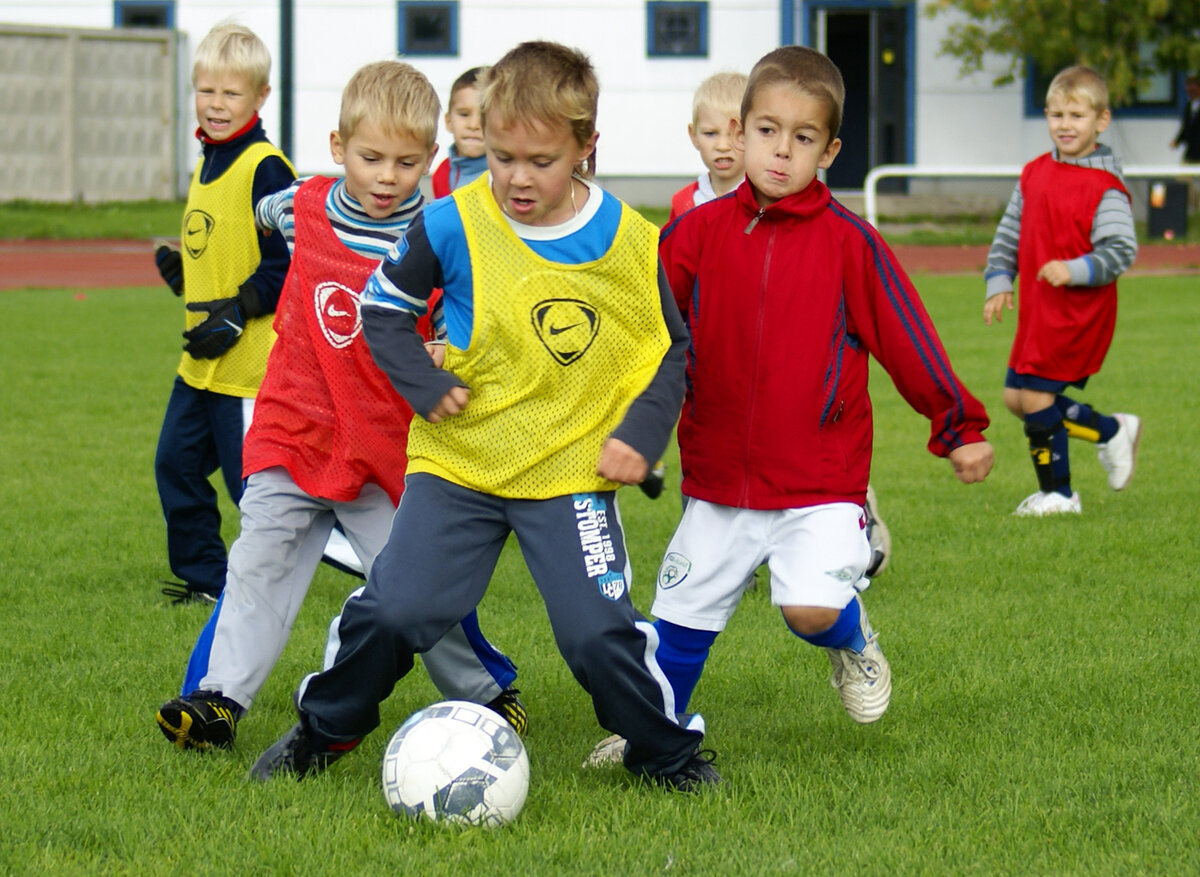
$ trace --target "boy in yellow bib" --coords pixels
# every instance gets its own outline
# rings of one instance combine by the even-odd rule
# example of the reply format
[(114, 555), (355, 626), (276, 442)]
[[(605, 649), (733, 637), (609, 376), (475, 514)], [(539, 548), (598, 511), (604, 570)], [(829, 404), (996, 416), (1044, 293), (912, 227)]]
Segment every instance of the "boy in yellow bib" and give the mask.
[(215, 602), (224, 588), (228, 561), (216, 493), (207, 479), (219, 468), (234, 504), (242, 498), (242, 445), (274, 337), (272, 318), (291, 259), (282, 235), (261, 236), (255, 227), (254, 208), (259, 199), (290, 186), (296, 175), (284, 155), (268, 141), (258, 114), (269, 94), (270, 54), (260, 39), (244, 26), (223, 22), (212, 29), (197, 46), (192, 77), (202, 156), (193, 174), (182, 224), (180, 250), (160, 246), (155, 257), (165, 282), (186, 301), (185, 346), (158, 440), (155, 462), (156, 480), (167, 532), (168, 561), (179, 582), (169, 582), (164, 593), (181, 601)]
[[(427, 207), (369, 282), (363, 298), (363, 330), (375, 360), (418, 415), (410, 430), (407, 481), (389, 541), (374, 563), (365, 590), (344, 605), (338, 632), (343, 646), (330, 667), (303, 680), (296, 698), (300, 721), (260, 757), (251, 774), (262, 780), (280, 773), (303, 775), (323, 769), (379, 724), (379, 704), (423, 652), (480, 602), (509, 533), (514, 532), (547, 608), (558, 646), (576, 678), (591, 695), (599, 723), (628, 739), (625, 766), (670, 788), (691, 791), (721, 781), (704, 751), (700, 717), (676, 717), (672, 693), (655, 661), (656, 635), (629, 598), (630, 573), (616, 500), (618, 485), (639, 483), (666, 447), (682, 401), (687, 336), (657, 260), (657, 229), (592, 182), (598, 85), (588, 58), (553, 42), (530, 42), (513, 49), (484, 76), (480, 98), (489, 173)], [(431, 362), (414, 327), (435, 288), (442, 288), (446, 331), (444, 369)]]

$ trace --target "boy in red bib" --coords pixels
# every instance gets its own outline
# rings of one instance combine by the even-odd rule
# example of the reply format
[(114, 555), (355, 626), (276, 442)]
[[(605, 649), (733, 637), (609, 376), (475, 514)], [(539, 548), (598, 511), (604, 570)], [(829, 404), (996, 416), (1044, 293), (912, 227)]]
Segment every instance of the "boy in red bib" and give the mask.
[(1055, 149), (1027, 163), (999, 225), (987, 260), (984, 320), (988, 326), (1013, 306), (1013, 280), (1019, 273), (1021, 294), (1018, 324), (1005, 381), (1004, 405), (1023, 421), (1039, 489), (1019, 505), (1016, 516), (1039, 516), (1081, 512), (1080, 495), (1071, 489), (1068, 437), (1096, 443), (1112, 489), (1121, 491), (1132, 478), (1141, 429), (1139, 418), (1131, 414), (1106, 415), (1064, 394), (1069, 386), (1082, 388), (1100, 368), (1113, 337), (1117, 306), (1116, 279), (1135, 259), (1137, 247), (1129, 195), (1123, 183), (1117, 158), (1097, 140), (1111, 119), (1105, 82), (1094, 70), (1076, 66), (1059, 72), (1047, 91), (1046, 117)]

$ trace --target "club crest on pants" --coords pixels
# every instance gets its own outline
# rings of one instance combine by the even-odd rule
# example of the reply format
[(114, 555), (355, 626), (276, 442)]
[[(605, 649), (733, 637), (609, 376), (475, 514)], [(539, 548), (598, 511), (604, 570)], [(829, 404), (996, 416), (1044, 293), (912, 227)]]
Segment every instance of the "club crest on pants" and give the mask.
[(658, 587), (665, 590), (676, 586), (685, 580), (690, 572), (691, 566), (691, 561), (683, 555), (673, 551), (667, 553), (660, 567), (658, 578)]

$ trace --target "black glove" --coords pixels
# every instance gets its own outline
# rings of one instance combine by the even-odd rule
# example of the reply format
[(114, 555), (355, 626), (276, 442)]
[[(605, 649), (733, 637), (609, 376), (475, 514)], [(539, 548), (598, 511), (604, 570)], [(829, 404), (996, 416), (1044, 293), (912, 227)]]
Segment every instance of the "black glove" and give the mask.
[(201, 302), (187, 303), (187, 310), (195, 312), (205, 312), (210, 315), (201, 323), (182, 334), (187, 341), (183, 349), (196, 359), (209, 359), (219, 357), (232, 347), (242, 335), (247, 319), (264, 313), (259, 294), (253, 285), (248, 282), (243, 284), (236, 296)]
[(181, 254), (179, 250), (167, 245), (161, 245), (155, 249), (155, 263), (163, 279), (176, 296), (182, 296), (184, 283)]

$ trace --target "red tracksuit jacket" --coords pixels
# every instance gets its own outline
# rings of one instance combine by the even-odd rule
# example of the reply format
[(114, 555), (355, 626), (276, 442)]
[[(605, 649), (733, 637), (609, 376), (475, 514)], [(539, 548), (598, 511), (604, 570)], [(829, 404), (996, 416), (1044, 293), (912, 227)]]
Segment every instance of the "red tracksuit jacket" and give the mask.
[(862, 503), (869, 478), (872, 444), (872, 418), (867, 386), (869, 353), (884, 366), (906, 401), (933, 423), (929, 451), (943, 457), (960, 445), (980, 441), (989, 422), (984, 407), (958, 380), (918, 294), (882, 238), (867, 223), (832, 199), (826, 186), (816, 179), (804, 190), (760, 210), (749, 182), (725, 196), (689, 211), (663, 230), (659, 251), (672, 289), (691, 332), (687, 393), (678, 429), (685, 495), (720, 504), (753, 509), (795, 508), (839, 501)]

